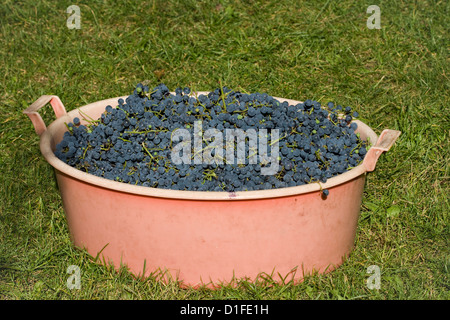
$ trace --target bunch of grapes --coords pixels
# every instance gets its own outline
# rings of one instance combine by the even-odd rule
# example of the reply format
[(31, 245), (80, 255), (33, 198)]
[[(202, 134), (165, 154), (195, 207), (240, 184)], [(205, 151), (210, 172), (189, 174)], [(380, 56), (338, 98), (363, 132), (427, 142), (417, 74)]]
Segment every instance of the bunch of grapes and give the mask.
[[(124, 100), (120, 98), (117, 106), (107, 106), (99, 119), (92, 119), (82, 113), (85, 125), (77, 118), (67, 125), (68, 129), (55, 151), (55, 155), (70, 166), (100, 177), (134, 185), (177, 190), (204, 191), (244, 191), (291, 187), (315, 182), (324, 183), (330, 178), (345, 172), (358, 165), (363, 159), (369, 146), (355, 132), (357, 125), (351, 120), (359, 115), (348, 107), (344, 108), (331, 102), (324, 106), (310, 99), (292, 106), (287, 102), (281, 102), (265, 93), (245, 93), (221, 87), (207, 94), (195, 94), (188, 88), (177, 88), (173, 95), (163, 83), (151, 90), (148, 86), (138, 84), (131, 95)], [(193, 162), (177, 164), (171, 161), (173, 146), (172, 133), (179, 128), (192, 130), (196, 121), (201, 121), (204, 130), (212, 128), (224, 133), (227, 129), (256, 130), (266, 129), (268, 133), (277, 128), (279, 134), (278, 144), (279, 148), (278, 158), (279, 170), (271, 175), (260, 174), (265, 163), (219, 161), (197, 164)], [(244, 150), (248, 160), (252, 151), (247, 142)], [(210, 141), (203, 139), (202, 146), (206, 148)], [(328, 190), (322, 190), (323, 195), (328, 195)]]

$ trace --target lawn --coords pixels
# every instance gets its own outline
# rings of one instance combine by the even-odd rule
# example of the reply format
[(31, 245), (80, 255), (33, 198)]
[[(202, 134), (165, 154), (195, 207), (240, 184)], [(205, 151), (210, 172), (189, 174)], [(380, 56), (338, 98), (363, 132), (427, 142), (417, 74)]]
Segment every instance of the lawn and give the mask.
[[(170, 0), (138, 1), (22, 1), (4, 0), (0, 5), (0, 109), (0, 299), (258, 299), (433, 299), (446, 300), (450, 299), (449, 210), (449, 59), (450, 1), (225, 1)], [(96, 264), (88, 254), (72, 246), (53, 170), (40, 153), (38, 139), (30, 120), (21, 112), (43, 94), (58, 95), (68, 111), (91, 102), (131, 93), (133, 86), (144, 80), (155, 86), (162, 82), (170, 88), (190, 86), (202, 91), (214, 90), (221, 82), (230, 88), (261, 92), (297, 100), (314, 99), (324, 103), (331, 101), (350, 106), (360, 113), (360, 118), (379, 134), (385, 128), (400, 130), (402, 134), (390, 151), (382, 155), (374, 172), (368, 174), (357, 232), (354, 250), (343, 265), (332, 273), (307, 277), (302, 283), (277, 285), (242, 281), (235, 287), (224, 287), (217, 290), (179, 288), (176, 283), (162, 284), (154, 279), (136, 280), (123, 268), (117, 271)], [(75, 264), (81, 269), (81, 289), (69, 289), (67, 268)], [(367, 7), (377, 5), (380, 9), (380, 29), (369, 29)], [(69, 28), (67, 8), (75, 3), (80, 9), (80, 28)], [(379, 289), (369, 288), (367, 270), (374, 264), (381, 272)], [(54, 118), (51, 107), (45, 107), (40, 113), (48, 125)]]

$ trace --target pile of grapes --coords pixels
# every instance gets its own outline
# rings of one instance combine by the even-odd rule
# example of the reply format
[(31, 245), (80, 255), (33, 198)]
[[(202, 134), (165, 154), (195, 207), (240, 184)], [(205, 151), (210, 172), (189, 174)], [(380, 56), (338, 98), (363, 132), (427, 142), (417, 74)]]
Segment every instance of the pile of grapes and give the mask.
[[(176, 88), (174, 95), (163, 83), (152, 89), (139, 83), (131, 95), (124, 100), (120, 98), (117, 106), (107, 106), (99, 119), (93, 119), (82, 113), (83, 125), (78, 117), (66, 125), (68, 129), (55, 151), (55, 155), (70, 166), (97, 176), (129, 184), (177, 190), (204, 191), (234, 191), (259, 190), (297, 186), (315, 182), (324, 183), (330, 178), (357, 166), (363, 159), (369, 145), (355, 133), (356, 124), (350, 121), (359, 115), (348, 107), (344, 108), (331, 102), (322, 107), (318, 101), (307, 100), (296, 105), (279, 101), (265, 93), (245, 93), (221, 87), (207, 94), (195, 94), (188, 88)], [(214, 128), (222, 132), (228, 129), (265, 129), (269, 133), (276, 128), (279, 133), (277, 142), (279, 147), (278, 159), (279, 169), (275, 174), (263, 175), (260, 170), (268, 163), (230, 163), (224, 161), (197, 164), (193, 162), (175, 164), (171, 159), (174, 143), (171, 136), (177, 128), (193, 130), (195, 122), (201, 121), (203, 130)], [(247, 142), (244, 148), (248, 159), (251, 151)], [(210, 141), (204, 139), (201, 143), (204, 149)], [(322, 190), (324, 195), (328, 195), (328, 190)]]

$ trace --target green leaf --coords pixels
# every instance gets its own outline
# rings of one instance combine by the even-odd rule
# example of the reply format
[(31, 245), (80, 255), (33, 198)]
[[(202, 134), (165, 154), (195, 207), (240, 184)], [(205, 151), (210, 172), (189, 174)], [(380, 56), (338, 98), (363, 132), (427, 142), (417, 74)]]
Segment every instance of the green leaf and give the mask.
[(396, 205), (394, 205), (390, 207), (387, 210), (387, 216), (390, 217), (395, 217), (399, 215), (400, 211), (400, 207)]
[(368, 208), (370, 211), (375, 212), (379, 209), (379, 206), (378, 205), (371, 202), (365, 202), (365, 204)]

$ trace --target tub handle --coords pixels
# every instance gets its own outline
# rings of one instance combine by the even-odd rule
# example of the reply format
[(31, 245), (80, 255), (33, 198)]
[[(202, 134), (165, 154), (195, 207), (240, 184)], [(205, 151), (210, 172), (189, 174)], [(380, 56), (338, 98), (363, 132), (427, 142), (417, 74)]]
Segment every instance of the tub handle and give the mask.
[(370, 148), (367, 153), (364, 159), (363, 163), (366, 169), (366, 171), (370, 172), (374, 170), (378, 159), (380, 155), (384, 152), (389, 150), (395, 142), (402, 132), (398, 131), (399, 130), (384, 129), (380, 135), (375, 145)]
[(33, 103), (25, 110), (22, 112), (29, 117), (33, 124), (36, 132), (39, 136), (46, 130), (46, 126), (42, 118), (38, 112), (38, 110), (45, 106), (46, 104), (50, 103), (52, 107), (57, 118), (58, 118), (66, 114), (65, 108), (58, 96), (50, 95), (44, 95), (39, 98)]

